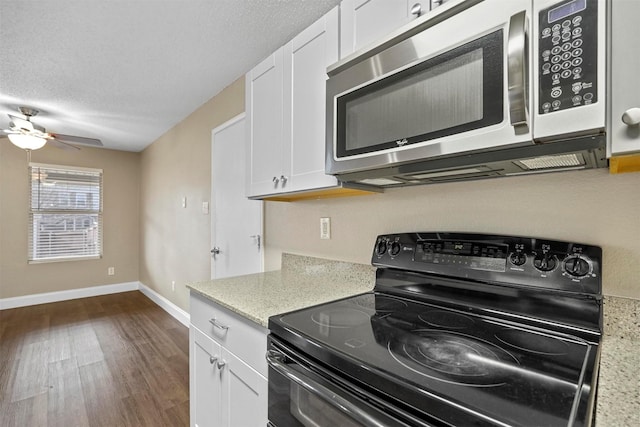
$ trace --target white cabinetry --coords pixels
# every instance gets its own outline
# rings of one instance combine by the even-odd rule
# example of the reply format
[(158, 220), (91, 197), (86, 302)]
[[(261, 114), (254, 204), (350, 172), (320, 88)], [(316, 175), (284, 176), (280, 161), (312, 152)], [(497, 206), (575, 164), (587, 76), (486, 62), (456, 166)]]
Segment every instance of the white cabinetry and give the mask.
[(267, 422), (267, 367), (265, 358), (267, 330), (192, 292), (190, 300), (191, 323), (190, 329), (190, 414), (192, 427), (204, 427), (265, 426)]
[(249, 72), (246, 77), (246, 95), (248, 159), (247, 196), (258, 197), (291, 192), (297, 192), (334, 186), (338, 183), (335, 178), (324, 174), (325, 146), (325, 118), (326, 102), (325, 97), (326, 67), (338, 60), (338, 7), (336, 7)]
[(640, 56), (638, 52), (637, 42), (640, 38), (640, 27), (637, 20), (640, 15), (640, 2), (629, 0), (625, 1), (613, 1), (611, 5), (611, 14), (613, 25), (612, 31), (611, 104), (610, 132), (611, 142), (611, 152), (614, 156), (635, 153), (640, 153), (640, 124), (633, 125), (625, 124), (622, 119), (624, 112), (631, 115), (640, 115), (640, 91), (637, 87), (638, 76), (640, 76)]
[(411, 13), (411, 9), (414, 4), (420, 3), (422, 12), (427, 12), (430, 8), (430, 0), (342, 0), (340, 7), (340, 28), (341, 32), (340, 49), (340, 56), (343, 58), (375, 42), (415, 18)]

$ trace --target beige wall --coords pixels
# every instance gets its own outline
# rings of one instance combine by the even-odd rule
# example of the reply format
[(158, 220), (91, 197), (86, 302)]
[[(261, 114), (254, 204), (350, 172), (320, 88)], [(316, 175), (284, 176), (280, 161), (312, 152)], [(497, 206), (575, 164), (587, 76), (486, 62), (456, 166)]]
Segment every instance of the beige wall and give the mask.
[[(104, 234), (103, 257), (98, 260), (90, 260), (34, 264), (27, 264), (28, 197), (27, 160), (26, 152), (14, 146), (5, 138), (0, 143), (0, 298), (4, 298), (134, 281), (138, 280), (139, 235), (138, 231), (139, 169), (139, 153), (133, 153), (84, 147), (78, 151), (64, 150), (49, 146), (32, 153), (32, 162), (98, 168), (104, 171), (103, 189), (104, 205), (103, 217)], [(106, 269), (111, 266), (115, 267), (115, 276), (108, 276)]]
[[(141, 153), (141, 175), (140, 228), (141, 234), (140, 281), (164, 296), (183, 309), (188, 309), (188, 291), (184, 284), (191, 281), (209, 280), (210, 275), (210, 215), (201, 214), (202, 201), (210, 201), (211, 184), (211, 130), (244, 111), (244, 78), (240, 78), (177, 125)], [(182, 208), (182, 197), (187, 199), (187, 208)], [(175, 291), (172, 290), (171, 281), (176, 281)]]
[[(266, 268), (278, 269), (281, 251), (368, 264), (375, 239), (378, 234), (407, 231), (467, 231), (540, 237), (600, 245), (604, 252), (603, 288), (605, 294), (640, 298), (640, 173), (610, 175), (606, 169), (569, 172), (395, 189), (379, 195), (290, 203), (266, 202), (265, 220)], [(331, 217), (331, 240), (319, 240), (319, 217)]]

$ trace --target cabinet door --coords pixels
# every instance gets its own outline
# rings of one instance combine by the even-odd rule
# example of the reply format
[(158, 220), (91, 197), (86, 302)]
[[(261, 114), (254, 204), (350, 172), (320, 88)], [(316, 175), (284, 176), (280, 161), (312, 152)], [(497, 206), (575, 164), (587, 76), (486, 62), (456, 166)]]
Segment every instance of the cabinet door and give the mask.
[[(283, 170), (282, 134), (283, 108), (282, 87), (283, 50), (281, 48), (258, 65), (247, 74), (245, 99), (247, 140), (247, 196), (263, 195), (282, 191), (282, 187), (280, 177), (289, 173)], [(228, 159), (232, 162), (241, 159)]]
[(190, 329), (190, 423), (192, 427), (217, 427), (221, 425), (222, 415), (221, 396), (222, 392), (221, 381), (221, 371), (217, 366), (217, 360), (221, 355), (221, 346), (192, 325)]
[(325, 149), (326, 85), (327, 76), (325, 68), (338, 61), (338, 34), (339, 8), (336, 7), (297, 36), (285, 46), (284, 59), (284, 121), (285, 161), (290, 162), (290, 184), (289, 191), (298, 191), (334, 186), (338, 183), (335, 177), (325, 174)]
[(340, 6), (341, 17), (340, 56), (343, 58), (356, 51), (376, 41), (410, 21), (415, 17), (409, 12), (413, 4), (421, 2), (423, 11), (429, 10), (430, 0), (343, 0)]
[(637, 22), (640, 15), (640, 2), (629, 0), (624, 1), (613, 1), (611, 5), (612, 27), (612, 39), (611, 114), (610, 122), (611, 144), (612, 155), (640, 152), (640, 125), (629, 126), (622, 122), (622, 117), (625, 111), (634, 108), (640, 109), (640, 91), (637, 87), (637, 81), (640, 74), (640, 57), (636, 43), (640, 38), (640, 27)]
[(229, 351), (223, 348), (223, 360), (225, 364), (222, 370), (222, 401), (223, 409), (222, 413), (223, 419), (221, 425), (227, 427), (262, 427), (268, 424), (268, 403), (267, 399), (268, 387), (268, 380)]

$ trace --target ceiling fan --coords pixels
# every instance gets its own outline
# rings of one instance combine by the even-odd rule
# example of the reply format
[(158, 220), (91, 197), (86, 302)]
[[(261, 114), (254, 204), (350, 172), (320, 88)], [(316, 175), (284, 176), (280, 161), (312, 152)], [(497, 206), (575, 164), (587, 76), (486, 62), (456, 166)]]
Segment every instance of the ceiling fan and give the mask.
[(21, 148), (29, 151), (41, 148), (48, 142), (61, 148), (80, 150), (81, 149), (73, 144), (77, 144), (100, 147), (104, 144), (98, 139), (47, 132), (44, 127), (32, 123), (31, 118), (39, 113), (39, 110), (27, 107), (19, 107), (19, 111), (25, 117), (23, 118), (8, 114), (10, 120), (9, 129), (2, 130), (13, 144)]

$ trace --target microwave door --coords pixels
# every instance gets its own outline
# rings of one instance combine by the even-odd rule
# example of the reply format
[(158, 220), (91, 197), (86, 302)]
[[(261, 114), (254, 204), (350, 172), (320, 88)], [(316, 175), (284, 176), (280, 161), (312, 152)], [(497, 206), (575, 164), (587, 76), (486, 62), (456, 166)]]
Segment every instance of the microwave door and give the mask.
[(474, 151), (531, 143), (530, 100), (530, 62), (527, 57), (530, 1), (507, 1), (498, 9), (493, 2), (482, 2), (330, 77), (327, 86), (328, 101), (327, 146), (327, 173), (335, 173), (363, 170)]

